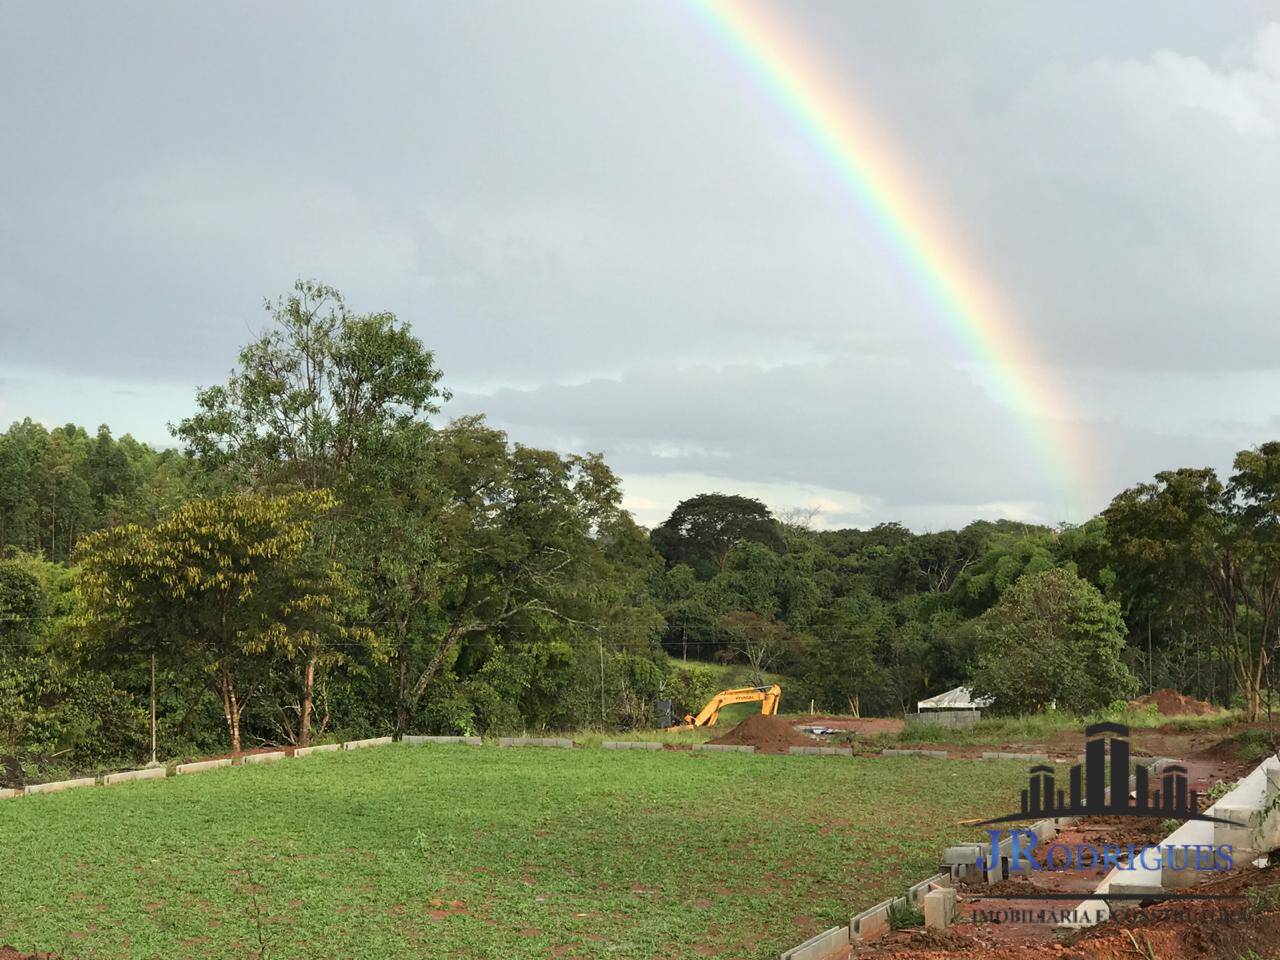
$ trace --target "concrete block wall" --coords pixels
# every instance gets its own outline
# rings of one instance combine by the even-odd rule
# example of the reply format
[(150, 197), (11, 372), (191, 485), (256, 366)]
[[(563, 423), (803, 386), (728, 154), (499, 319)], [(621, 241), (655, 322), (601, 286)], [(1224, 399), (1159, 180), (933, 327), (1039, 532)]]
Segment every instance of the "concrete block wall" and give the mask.
[(829, 746), (793, 746), (789, 748), (789, 754), (794, 755), (826, 755), (851, 757), (854, 754), (852, 748), (845, 748)]
[(572, 749), (574, 745), (572, 739), (562, 738), (554, 738), (504, 737), (499, 739), (499, 747), (549, 747), (567, 749)]
[(346, 742), (341, 745), (343, 750), (349, 750), (387, 745), (393, 743), (393, 738), (389, 736), (371, 738)]
[(881, 751), (881, 756), (890, 757), (917, 756), (921, 756), (939, 759), (948, 759), (948, 751), (915, 749), (892, 749), (886, 748)]
[(891, 930), (891, 912), (908, 904), (904, 896), (884, 901), (851, 918), (849, 926), (850, 942), (856, 944), (867, 943), (879, 938)]
[(756, 747), (749, 745), (722, 745), (706, 743), (695, 744), (693, 748), (695, 751), (712, 752), (721, 752), (756, 753)]
[(318, 745), (294, 749), (294, 758), (307, 756), (318, 753), (327, 752), (336, 752), (342, 750), (342, 744), (335, 743), (329, 744)]
[(938, 710), (916, 713), (908, 713), (903, 716), (907, 724), (935, 725), (950, 727), (968, 727), (977, 723), (981, 718), (981, 710)]
[(175, 769), (175, 773), (179, 775), (195, 773), (231, 766), (233, 761), (228, 758), (196, 762), (178, 765)]
[(168, 772), (163, 766), (143, 769), (106, 774), (103, 778), (103, 785), (111, 785), (126, 782), (167, 778)]
[(242, 759), (243, 763), (249, 765), (273, 762), (285, 759), (288, 755), (283, 751), (274, 751), (262, 753), (245, 755)]
[(663, 746), (662, 742), (642, 741), (603, 741), (602, 748), (608, 750), (661, 750)]
[(906, 896), (908, 901), (919, 909), (924, 898), (931, 890), (937, 887), (953, 887), (953, 880), (950, 872), (940, 872), (913, 885), (908, 890)]
[(87, 787), (96, 785), (96, 779), (92, 777), (29, 785), (24, 790), (26, 795), (46, 794), (60, 792), (66, 790)]
[(783, 952), (778, 960), (822, 960), (844, 954), (850, 943), (850, 929), (846, 926), (831, 928), (811, 938), (798, 946)]

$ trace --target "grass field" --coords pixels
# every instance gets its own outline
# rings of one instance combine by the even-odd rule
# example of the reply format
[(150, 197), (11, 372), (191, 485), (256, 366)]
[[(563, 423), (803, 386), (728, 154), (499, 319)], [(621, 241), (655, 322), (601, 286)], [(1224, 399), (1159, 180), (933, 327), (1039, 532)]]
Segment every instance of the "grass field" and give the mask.
[(974, 835), (955, 821), (1007, 807), (1027, 772), (1022, 764), (616, 751), (393, 746), (0, 803), (0, 836), (9, 873), (0, 903), (0, 943), (72, 957), (326, 958), (493, 957), (766, 957), (931, 873), (945, 844)]

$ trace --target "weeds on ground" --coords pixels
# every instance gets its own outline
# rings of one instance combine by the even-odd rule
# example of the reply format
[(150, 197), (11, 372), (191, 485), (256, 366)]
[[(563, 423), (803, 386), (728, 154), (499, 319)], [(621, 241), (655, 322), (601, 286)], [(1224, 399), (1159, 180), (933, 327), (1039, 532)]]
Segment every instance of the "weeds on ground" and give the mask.
[(1014, 717), (985, 717), (969, 727), (949, 727), (927, 723), (908, 723), (896, 740), (902, 743), (945, 743), (959, 746), (1005, 744), (1022, 742), (1040, 744), (1065, 731), (1078, 731), (1091, 724), (1105, 721), (1125, 724), (1134, 729), (1165, 727), (1181, 732), (1209, 729), (1228, 725), (1239, 720), (1240, 711), (1225, 711), (1219, 714), (1200, 716), (1167, 717), (1151, 709), (1134, 710), (1126, 708), (1101, 711), (1083, 716), (1065, 712), (1054, 711)]
[(1254, 915), (1270, 911), (1280, 906), (1280, 883), (1268, 886), (1248, 888), (1245, 892), (1247, 903), (1247, 910), (1250, 915)]
[(889, 910), (889, 918), (891, 929), (897, 930), (907, 928), (924, 926), (924, 913), (908, 900), (899, 900), (891, 903)]

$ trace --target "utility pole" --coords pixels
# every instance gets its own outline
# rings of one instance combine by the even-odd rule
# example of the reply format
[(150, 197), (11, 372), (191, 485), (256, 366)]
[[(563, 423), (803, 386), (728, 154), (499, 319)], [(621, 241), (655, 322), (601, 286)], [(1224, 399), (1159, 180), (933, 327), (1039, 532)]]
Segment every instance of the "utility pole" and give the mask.
[(151, 655), (150, 672), (150, 719), (151, 753), (149, 767), (159, 767), (157, 756), (157, 717), (156, 694), (156, 655), (154, 650)]

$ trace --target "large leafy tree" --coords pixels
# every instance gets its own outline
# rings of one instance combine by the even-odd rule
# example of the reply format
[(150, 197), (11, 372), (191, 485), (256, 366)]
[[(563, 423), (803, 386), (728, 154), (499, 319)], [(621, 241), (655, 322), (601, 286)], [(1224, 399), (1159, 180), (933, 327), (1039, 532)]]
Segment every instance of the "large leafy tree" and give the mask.
[(198, 412), (172, 429), (204, 463), (225, 465), (256, 484), (285, 484), (342, 491), (356, 462), (383, 456), (395, 428), (419, 424), (422, 416), (435, 412), (442, 393), (433, 355), (392, 312), (352, 313), (337, 290), (316, 281), (299, 281), (290, 294), (266, 305), (272, 321), (267, 331), (240, 352), (240, 364), (225, 383), (197, 391)]
[(1060, 709), (1087, 712), (1133, 695), (1138, 682), (1123, 661), (1124, 627), (1118, 604), (1103, 597), (1097, 588), (1067, 569), (1059, 568), (1021, 578), (978, 623), (972, 685), (976, 695), (994, 697), (996, 709), (1006, 712), (1031, 712), (1055, 702)]
[(126, 524), (91, 535), (80, 545), (78, 586), (82, 601), (82, 624), (92, 636), (117, 645), (129, 635), (173, 658), (196, 661), (221, 702), (233, 752), (241, 749), (241, 720), (246, 704), (270, 681), (272, 669), (285, 664), (299, 672), (301, 699), (297, 742), (308, 743), (316, 673), (344, 659), (347, 646), (369, 641), (369, 632), (348, 622), (350, 592), (339, 568), (314, 546), (316, 520), (334, 504), (326, 490), (273, 497), (245, 493), (189, 502), (151, 529)]
[[(438, 562), (430, 607), (422, 607), (419, 628), (406, 634), (397, 650), (401, 727), (416, 710), (433, 682), (456, 661), (466, 639), (485, 636), (520, 642), (562, 642), (566, 636), (642, 637), (645, 643), (661, 624), (640, 588), (654, 556), (622, 508), (618, 481), (598, 455), (572, 456), (511, 444), (505, 434), (486, 425), (480, 418), (463, 418), (436, 435), (433, 461), (440, 490), (435, 557)], [(642, 629), (618, 613), (629, 605), (637, 613)]]
[(1269, 443), (1237, 455), (1233, 477), (1225, 485), (1211, 468), (1183, 469), (1158, 473), (1153, 482), (1132, 487), (1116, 497), (1105, 512), (1108, 533), (1117, 555), (1117, 571), (1123, 592), (1136, 599), (1134, 610), (1148, 620), (1190, 622), (1223, 653), (1250, 720), (1260, 715), (1268, 686), (1268, 674), (1280, 626), (1280, 550), (1277, 546), (1277, 518), (1280, 512), (1280, 443)]
[(670, 564), (687, 563), (702, 572), (723, 571), (729, 553), (734, 547), (746, 542), (760, 543), (780, 553), (784, 548), (782, 529), (765, 505), (759, 501), (745, 496), (715, 493), (696, 496), (681, 502), (665, 522), (653, 530), (651, 537), (654, 546)]

